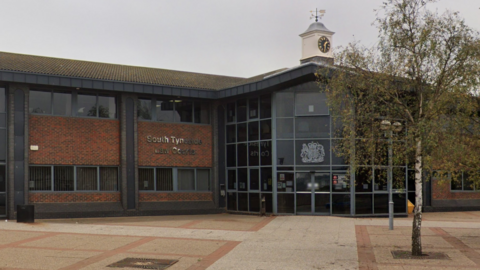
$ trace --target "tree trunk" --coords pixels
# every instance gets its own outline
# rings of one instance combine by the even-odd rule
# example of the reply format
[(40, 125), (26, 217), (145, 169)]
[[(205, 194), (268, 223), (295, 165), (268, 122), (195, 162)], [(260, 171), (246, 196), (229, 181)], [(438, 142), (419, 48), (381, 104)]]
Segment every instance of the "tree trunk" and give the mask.
[(422, 211), (422, 204), (423, 200), (422, 191), (422, 157), (421, 140), (417, 138), (416, 142), (415, 165), (415, 191), (416, 197), (414, 211), (414, 216), (412, 230), (412, 256), (422, 256), (421, 233)]

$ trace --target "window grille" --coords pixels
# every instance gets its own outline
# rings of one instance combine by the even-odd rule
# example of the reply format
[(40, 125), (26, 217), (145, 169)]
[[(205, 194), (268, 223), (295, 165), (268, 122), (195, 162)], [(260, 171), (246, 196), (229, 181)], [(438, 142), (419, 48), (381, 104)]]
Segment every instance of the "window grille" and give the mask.
[[(118, 167), (106, 167), (92, 166), (88, 167), (80, 166), (30, 166), (29, 171), (29, 190), (36, 191), (52, 191), (52, 183), (54, 191), (108, 191), (118, 191)], [(52, 167), (53, 169), (53, 176), (52, 173)]]
[[(139, 168), (139, 189), (143, 191), (207, 191), (211, 190), (210, 177), (210, 169), (200, 168)], [(151, 185), (155, 182), (155, 186)]]
[(73, 191), (74, 189), (74, 173), (73, 166), (54, 166), (54, 190), (57, 191)]
[(97, 167), (78, 167), (76, 168), (77, 180), (77, 190), (97, 190), (98, 181), (97, 180)]
[(154, 190), (154, 170), (152, 169), (143, 168), (138, 170), (139, 180), (139, 190)]
[(172, 169), (168, 168), (157, 168), (156, 171), (156, 190), (159, 191), (173, 191), (173, 178)]
[(114, 191), (118, 190), (118, 169), (115, 167), (100, 167), (100, 190), (105, 191)]
[(197, 190), (202, 191), (206, 191), (210, 190), (210, 170), (206, 169), (197, 169)]
[(179, 169), (178, 172), (178, 190), (195, 190), (195, 179), (194, 170), (192, 169)]
[(30, 167), (29, 174), (29, 190), (51, 190), (51, 185), (52, 181), (51, 174), (51, 167), (49, 166), (47, 167)]

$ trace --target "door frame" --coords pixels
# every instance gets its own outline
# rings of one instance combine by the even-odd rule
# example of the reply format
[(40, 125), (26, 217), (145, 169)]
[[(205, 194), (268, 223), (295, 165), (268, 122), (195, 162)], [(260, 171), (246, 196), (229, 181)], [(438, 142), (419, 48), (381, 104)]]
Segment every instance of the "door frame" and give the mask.
[[(308, 172), (305, 171), (301, 172), (295, 172), (295, 214), (300, 215), (323, 215), (327, 216), (331, 215), (331, 199), (332, 189), (331, 178), (332, 172), (328, 171), (310, 171)], [(311, 192), (305, 191), (297, 191), (297, 173), (308, 173), (310, 176)], [(328, 203), (329, 207), (328, 212), (315, 212), (315, 194), (324, 194), (328, 195), (329, 199)], [(297, 209), (297, 194), (310, 194), (311, 197), (310, 202), (310, 212), (299, 212)], [(329, 175), (328, 181), (329, 185), (329, 191), (316, 191), (314, 187), (315, 187), (315, 174), (325, 174)]]

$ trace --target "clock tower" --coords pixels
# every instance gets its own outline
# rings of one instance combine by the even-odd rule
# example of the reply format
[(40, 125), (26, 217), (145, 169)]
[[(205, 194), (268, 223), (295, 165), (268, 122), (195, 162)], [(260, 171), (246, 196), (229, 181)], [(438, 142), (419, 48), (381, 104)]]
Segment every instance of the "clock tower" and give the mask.
[(327, 64), (333, 64), (334, 62), (333, 54), (332, 49), (332, 38), (334, 33), (326, 28), (323, 23), (317, 21), (319, 16), (315, 16), (316, 21), (310, 25), (308, 29), (303, 33), (299, 35), (302, 39), (302, 57), (300, 60), (301, 64), (309, 62), (313, 62)]

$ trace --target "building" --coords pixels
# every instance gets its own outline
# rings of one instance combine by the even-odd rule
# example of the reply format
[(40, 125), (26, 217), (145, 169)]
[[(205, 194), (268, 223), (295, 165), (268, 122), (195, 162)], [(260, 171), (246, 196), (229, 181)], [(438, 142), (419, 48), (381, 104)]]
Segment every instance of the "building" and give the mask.
[[(349, 166), (330, 150), (338, 140), (333, 132), (341, 126), (341, 121), (330, 115), (325, 96), (318, 91), (315, 74), (319, 68), (332, 68), (333, 56), (330, 48), (333, 35), (321, 22), (314, 22), (302, 35), (301, 65), (248, 78), (220, 76), (141, 67), (127, 66), (0, 52), (0, 216), (14, 218), (17, 205), (34, 204), (36, 216), (42, 218), (211, 213), (227, 211), (258, 213), (264, 197), (267, 212), (278, 214), (365, 215), (385, 215), (388, 211), (388, 196), (382, 170), (367, 168), (350, 179), (346, 173)], [(425, 201), (426, 209), (480, 209), (480, 192), (427, 181)], [(395, 167), (404, 188), (394, 190), (395, 213), (406, 214), (407, 199), (414, 200), (412, 173), (404, 163)]]

